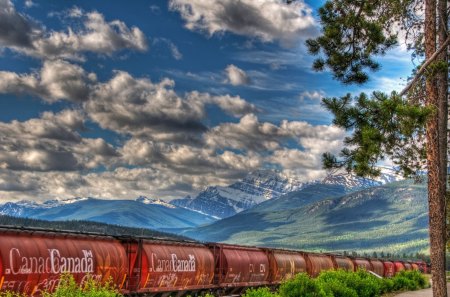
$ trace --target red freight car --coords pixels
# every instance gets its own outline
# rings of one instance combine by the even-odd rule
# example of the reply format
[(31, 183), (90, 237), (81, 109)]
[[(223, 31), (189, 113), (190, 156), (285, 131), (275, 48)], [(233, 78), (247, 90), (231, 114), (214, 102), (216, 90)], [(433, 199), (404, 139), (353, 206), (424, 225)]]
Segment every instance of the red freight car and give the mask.
[(395, 274), (395, 267), (393, 262), (389, 261), (383, 261), (384, 269), (384, 275), (382, 276), (390, 278), (394, 276)]
[(208, 244), (208, 245), (214, 256), (215, 266), (215, 279), (214, 283), (223, 288), (241, 288), (245, 287), (265, 285), (269, 284), (269, 261), (266, 253), (263, 249), (249, 247), (212, 243)]
[(371, 271), (382, 277), (384, 276), (384, 267), (383, 262), (377, 259), (369, 259), (370, 263), (372, 267)]
[(304, 255), (306, 259), (307, 266), (307, 270), (308, 274), (312, 277), (317, 277), (322, 271), (334, 269), (334, 265), (331, 256), (323, 254), (308, 253), (304, 253)]
[(412, 265), (408, 262), (403, 262), (405, 269), (405, 270), (410, 271), (408, 270), (412, 270)]
[(369, 260), (362, 258), (355, 258), (351, 259), (353, 260), (355, 268), (355, 272), (356, 271), (359, 269), (370, 271), (372, 271), (372, 267), (369, 261)]
[(342, 269), (348, 271), (354, 271), (354, 265), (353, 261), (349, 258), (348, 257), (335, 255), (336, 256), (331, 255), (332, 259), (334, 263), (334, 268), (337, 269)]
[(298, 252), (289, 251), (283, 250), (265, 249), (269, 257), (270, 273), (269, 279), (272, 284), (278, 284), (285, 280), (293, 278), (297, 274), (302, 273), (306, 273), (306, 261), (302, 254)]
[(214, 260), (211, 251), (203, 245), (193, 243), (164, 241), (137, 240), (125, 242), (130, 264), (129, 269), (128, 290), (132, 292), (145, 293), (186, 291), (198, 291), (212, 287), (212, 283), (214, 275)]
[(122, 286), (126, 275), (127, 259), (125, 251), (118, 240), (105, 236), (99, 237), (95, 236), (60, 233), (6, 229), (0, 231), (1, 242), (0, 247), (0, 270), (1, 290), (22, 293), (30, 296), (39, 295), (41, 291), (52, 291), (58, 285), (61, 273), (71, 273), (77, 282), (81, 283), (88, 274), (103, 282), (109, 279), (115, 284)]
[(395, 274), (399, 273), (401, 271), (405, 270), (405, 267), (402, 262), (396, 261), (394, 263)]

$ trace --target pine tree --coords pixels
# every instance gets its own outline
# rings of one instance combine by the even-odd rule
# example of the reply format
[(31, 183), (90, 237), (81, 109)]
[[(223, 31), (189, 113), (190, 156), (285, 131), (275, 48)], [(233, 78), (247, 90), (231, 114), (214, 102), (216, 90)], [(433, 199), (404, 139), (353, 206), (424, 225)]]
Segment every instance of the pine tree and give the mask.
[[(346, 84), (354, 83), (359, 84), (365, 83), (369, 77), (368, 71), (379, 70), (379, 64), (374, 60), (375, 56), (384, 54), (396, 45), (396, 32), (391, 28), (402, 27), (406, 30), (409, 45), (417, 56), (424, 55), (425, 62), (406, 89), (399, 94), (394, 93), (388, 95), (377, 92), (370, 97), (364, 94), (353, 97), (349, 94), (340, 98), (325, 98), (322, 103), (335, 115), (334, 124), (353, 132), (351, 136), (345, 139), (346, 147), (339, 158), (327, 153), (323, 157), (324, 167), (329, 168), (341, 167), (362, 176), (380, 174), (375, 165), (379, 160), (388, 157), (398, 164), (405, 176), (413, 176), (417, 171), (426, 168), (428, 175), (428, 193), (430, 236), (430, 255), (432, 267), (433, 295), (437, 297), (447, 297), (445, 274), (446, 212), (447, 149), (448, 73), (447, 1), (443, 0), (338, 0), (329, 0), (318, 10), (323, 28), (321, 36), (307, 41), (310, 54), (319, 55), (312, 67), (319, 71), (329, 68), (336, 79)], [(424, 12), (424, 17), (420, 16), (417, 12)]]

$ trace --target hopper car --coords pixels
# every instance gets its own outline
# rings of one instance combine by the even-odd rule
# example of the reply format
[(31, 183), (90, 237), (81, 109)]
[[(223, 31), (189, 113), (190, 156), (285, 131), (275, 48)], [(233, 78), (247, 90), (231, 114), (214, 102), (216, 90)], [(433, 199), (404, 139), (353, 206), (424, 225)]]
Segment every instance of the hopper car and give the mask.
[(0, 227), (0, 291), (10, 291), (32, 296), (41, 296), (43, 292), (50, 292), (56, 289), (62, 273), (71, 273), (76, 281), (81, 284), (89, 277), (102, 282), (111, 281), (125, 296), (168, 296), (199, 295), (209, 292), (225, 295), (238, 294), (250, 287), (276, 286), (300, 273), (306, 273), (313, 277), (318, 276), (320, 272), (333, 269), (343, 269), (349, 271), (364, 269), (383, 277), (391, 277), (403, 270), (417, 270), (427, 273), (428, 269), (426, 262), (410, 262), (363, 258), (355, 258), (346, 256), (269, 248), (244, 246), (215, 243), (204, 244), (196, 242), (168, 240), (123, 236), (109, 236), (100, 234), (46, 230), (33, 228)]

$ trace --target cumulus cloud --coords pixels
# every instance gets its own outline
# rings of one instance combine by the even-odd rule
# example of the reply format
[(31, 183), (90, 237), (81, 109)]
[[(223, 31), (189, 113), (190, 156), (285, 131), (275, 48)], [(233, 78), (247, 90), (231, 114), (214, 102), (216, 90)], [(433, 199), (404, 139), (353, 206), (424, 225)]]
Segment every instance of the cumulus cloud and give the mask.
[(147, 41), (143, 32), (138, 27), (133, 27), (129, 28), (124, 22), (117, 20), (107, 22), (102, 14), (95, 11), (86, 13), (75, 7), (67, 13), (68, 17), (74, 18), (81, 22), (81, 26), (77, 26), (77, 30), (69, 26), (66, 31), (49, 31), (41, 25), (31, 20), (26, 16), (17, 12), (14, 6), (10, 0), (0, 0), (0, 46), (9, 48), (28, 55), (47, 59), (50, 58), (83, 59), (82, 52), (91, 52), (109, 55), (117, 51), (128, 49), (142, 51), (147, 50)]
[(279, 126), (266, 122), (261, 123), (254, 114), (248, 114), (241, 118), (239, 123), (225, 123), (213, 128), (205, 134), (205, 141), (209, 146), (223, 149), (227, 148), (256, 151), (271, 151), (281, 149), (286, 141), (291, 139), (295, 140), (305, 149), (316, 154), (320, 154), (322, 149), (330, 150), (335, 145), (340, 144), (344, 136), (344, 132), (340, 129), (334, 126), (325, 126), (327, 125), (314, 126), (306, 122), (296, 122), (282, 121)]
[(90, 117), (104, 128), (128, 134), (146, 134), (156, 138), (169, 139), (171, 133), (173, 137), (183, 138), (183, 133), (201, 133), (208, 129), (202, 122), (206, 115), (205, 104), (215, 104), (226, 112), (236, 116), (255, 110), (255, 107), (239, 97), (225, 96), (213, 96), (207, 93), (191, 92), (181, 98), (174, 90), (174, 80), (164, 79), (158, 83), (154, 83), (148, 79), (142, 78), (136, 79), (126, 72), (118, 71), (110, 81), (97, 85), (91, 96), (92, 99), (85, 103), (85, 108)]
[(58, 113), (46, 112), (42, 114), (40, 118), (35, 118), (22, 122), (15, 120), (9, 123), (0, 123), (0, 168), (11, 170), (58, 171), (68, 171), (93, 168), (100, 166), (106, 166), (113, 163), (112, 157), (118, 157), (119, 155), (112, 146), (106, 143), (101, 139), (85, 139), (78, 133), (83, 130), (85, 118), (82, 112), (77, 110), (64, 110)]
[(235, 86), (242, 85), (247, 85), (250, 83), (250, 79), (244, 70), (241, 69), (236, 66), (231, 64), (227, 66), (225, 70), (227, 77), (227, 78), (226, 82), (231, 84)]
[(260, 123), (257, 117), (253, 114), (248, 114), (240, 119), (239, 123), (225, 123), (213, 128), (205, 134), (205, 140), (207, 144), (213, 147), (223, 148), (242, 149), (254, 150), (258, 151), (265, 150), (272, 150), (279, 147), (279, 141), (284, 137), (289, 136), (285, 133), (277, 126), (268, 122)]
[(0, 93), (28, 94), (39, 97), (49, 102), (54, 102), (63, 99), (76, 102), (81, 102), (87, 100), (92, 83), (97, 79), (95, 73), (88, 73), (79, 66), (61, 60), (45, 61), (40, 71), (28, 74), (18, 74), (14, 72), (0, 71)]
[(190, 30), (205, 32), (210, 35), (227, 31), (235, 34), (257, 38), (264, 42), (280, 41), (284, 46), (290, 46), (294, 45), (306, 37), (310, 36), (314, 31), (315, 23), (312, 13), (312, 9), (302, 1), (296, 1), (290, 4), (280, 0), (243, 0), (239, 1), (229, 0), (213, 0), (209, 1), (197, 0), (171, 0), (168, 5), (171, 10), (178, 11), (185, 22), (185, 27)]

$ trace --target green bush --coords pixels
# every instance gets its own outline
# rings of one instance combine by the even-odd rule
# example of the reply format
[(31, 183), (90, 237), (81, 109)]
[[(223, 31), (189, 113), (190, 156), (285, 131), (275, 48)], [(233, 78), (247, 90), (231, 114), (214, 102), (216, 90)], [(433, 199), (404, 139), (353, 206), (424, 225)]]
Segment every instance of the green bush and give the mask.
[(429, 287), (428, 281), (426, 279), (419, 271), (402, 271), (398, 274), (392, 279), (393, 283), (394, 290), (415, 290), (424, 288)]
[(72, 274), (63, 274), (57, 287), (55, 291), (51, 293), (45, 292), (42, 297), (115, 297), (122, 296), (114, 286), (110, 282), (102, 283), (96, 280), (92, 277), (88, 276), (81, 286), (77, 284)]
[(320, 274), (317, 281), (321, 282), (323, 287), (329, 289), (335, 297), (345, 296), (368, 297), (374, 297), (379, 296), (382, 291), (382, 280), (377, 278), (363, 270), (361, 270), (355, 273), (342, 270), (338, 270), (336, 271), (327, 271)]
[(335, 297), (331, 293), (326, 291), (324, 287), (316, 280), (310, 278), (307, 274), (303, 273), (296, 276), (296, 277), (282, 284), (279, 289), (279, 295), (282, 297)]
[(278, 294), (272, 292), (269, 288), (265, 287), (260, 287), (262, 288), (252, 289), (248, 289), (243, 296), (244, 297), (278, 297)]

